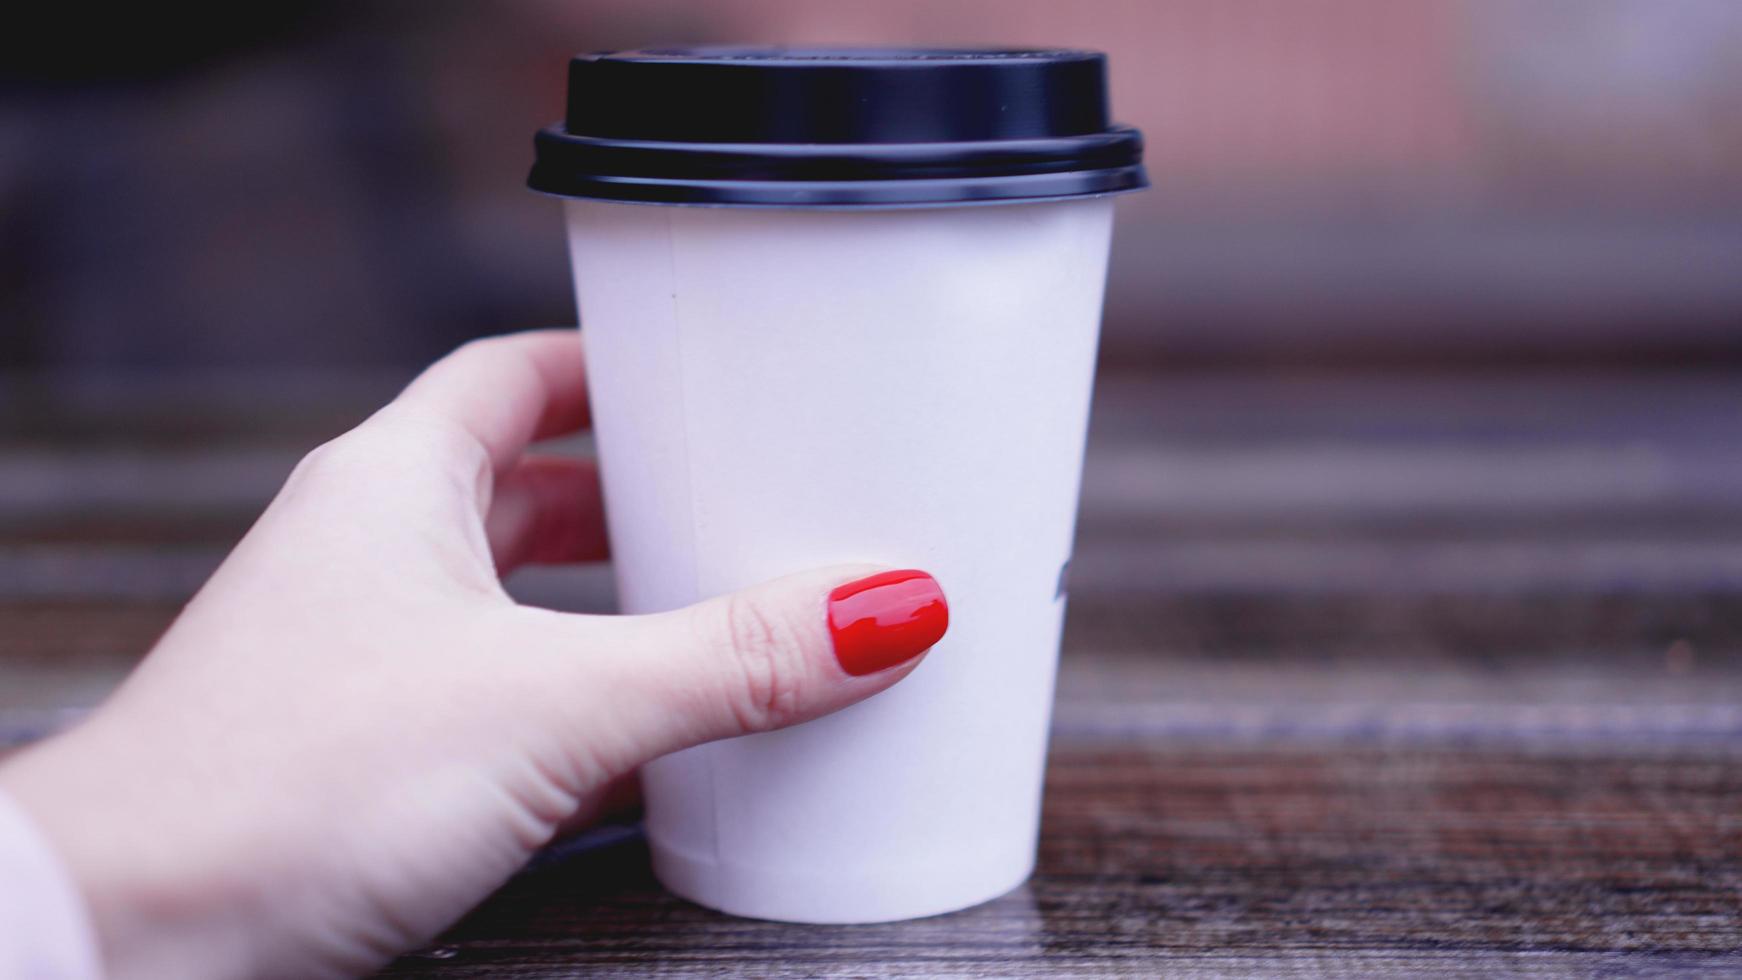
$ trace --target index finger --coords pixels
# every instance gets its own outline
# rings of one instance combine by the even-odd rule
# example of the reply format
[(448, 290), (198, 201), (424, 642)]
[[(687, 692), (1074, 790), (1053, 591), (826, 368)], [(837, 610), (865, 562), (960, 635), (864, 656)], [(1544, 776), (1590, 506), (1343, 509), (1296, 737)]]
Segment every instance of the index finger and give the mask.
[(486, 451), (498, 473), (514, 462), (531, 442), (579, 430), (589, 422), (582, 348), (579, 332), (573, 329), (546, 329), (505, 335), (469, 342), (425, 370), (390, 404), (390, 409), (431, 417), (458, 427), (473, 436)]

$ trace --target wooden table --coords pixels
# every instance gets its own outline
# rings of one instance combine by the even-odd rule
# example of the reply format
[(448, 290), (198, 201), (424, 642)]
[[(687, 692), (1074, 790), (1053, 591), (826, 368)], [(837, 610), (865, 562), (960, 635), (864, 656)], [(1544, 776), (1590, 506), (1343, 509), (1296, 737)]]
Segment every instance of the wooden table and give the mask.
[[(385, 976), (558, 977), (582, 973), (729, 976), (1440, 975), (1742, 974), (1742, 377), (1532, 374), (1503, 377), (1107, 376), (1098, 396), (1037, 876), (1018, 892), (968, 912), (902, 924), (817, 928), (729, 919), (666, 896), (649, 876), (644, 845), (632, 828), (609, 828), (537, 863), (431, 947), (398, 960)], [(313, 402), (297, 390), (147, 401), (148, 412), (98, 396), (0, 432), (0, 739), (16, 744), (73, 718), (114, 683), (218, 558), (304, 447), (357, 414), (388, 385), (382, 381)], [(529, 602), (608, 608), (609, 580), (586, 570), (532, 572), (512, 584)]]

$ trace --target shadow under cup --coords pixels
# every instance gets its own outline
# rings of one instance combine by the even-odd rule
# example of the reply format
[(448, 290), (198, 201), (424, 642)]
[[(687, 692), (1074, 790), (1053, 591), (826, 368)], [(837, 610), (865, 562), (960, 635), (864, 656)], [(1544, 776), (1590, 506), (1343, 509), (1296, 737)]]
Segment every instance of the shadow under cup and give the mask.
[(860, 561), (932, 572), (950, 597), (951, 630), (907, 680), (864, 703), (792, 729), (699, 746), (650, 763), (642, 773), (656, 874), (675, 893), (732, 914), (806, 922), (872, 922), (942, 913), (988, 900), (1022, 883), (1033, 867), (1046, 743), (1115, 194), (1145, 186), (1135, 132), (1106, 123), (1104, 59), (1084, 52), (684, 50), (578, 57), (571, 71), (569, 119), (541, 133), (531, 186), (564, 197), (620, 598), (626, 613), (664, 611), (813, 566)]

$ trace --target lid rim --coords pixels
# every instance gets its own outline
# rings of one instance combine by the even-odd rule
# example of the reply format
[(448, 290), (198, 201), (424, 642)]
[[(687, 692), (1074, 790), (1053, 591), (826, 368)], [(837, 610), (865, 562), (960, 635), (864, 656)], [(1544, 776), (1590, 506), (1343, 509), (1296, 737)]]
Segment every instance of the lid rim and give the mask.
[(1147, 174), (1141, 164), (1097, 170), (1080, 170), (1035, 174), (1001, 175), (974, 178), (854, 180), (850, 181), (738, 180), (702, 180), (599, 175), (574, 176), (565, 191), (553, 190), (536, 167), (528, 184), (533, 190), (566, 198), (645, 204), (793, 208), (819, 207), (844, 209), (930, 207), (1026, 203), (1109, 196), (1148, 188)]
[(943, 49), (702, 47), (583, 54), (571, 60), (565, 118), (534, 135), (535, 162), (527, 183), (535, 190), (570, 197), (628, 201), (759, 206), (905, 206), (1055, 198), (1116, 193), (1146, 187), (1139, 131), (1109, 120), (1105, 54), (1064, 49)]
[(1037, 62), (1086, 62), (1104, 57), (1096, 51), (1062, 48), (1021, 48), (967, 47), (924, 49), (832, 48), (804, 48), (772, 49), (749, 46), (721, 45), (680, 48), (646, 48), (618, 51), (599, 51), (576, 56), (576, 60), (621, 62), (639, 64), (769, 67), (862, 67), (875, 69), (923, 67), (945, 63), (999, 64), (1031, 64)]
[(1135, 165), (1141, 162), (1142, 136), (1131, 127), (1117, 126), (1100, 133), (1043, 139), (894, 144), (733, 144), (609, 139), (574, 135), (555, 123), (534, 137), (538, 164), (534, 188), (561, 193), (564, 174), (706, 180), (891, 180), (952, 177), (962, 179), (1104, 169)]

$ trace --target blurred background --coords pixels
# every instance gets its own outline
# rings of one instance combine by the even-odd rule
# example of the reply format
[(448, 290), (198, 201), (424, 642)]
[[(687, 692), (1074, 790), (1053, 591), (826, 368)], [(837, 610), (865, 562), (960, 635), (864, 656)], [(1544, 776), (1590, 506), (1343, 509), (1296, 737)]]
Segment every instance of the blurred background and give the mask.
[(1704, 364), (1737, 358), (1742, 336), (1742, 12), (1729, 0), (1304, 0), (801, 2), (794, 0), (528, 0), (499, 4), (382, 2), (267, 4), (193, 18), (143, 8), (109, 17), (98, 34), (67, 14), (59, 31), (13, 37), (0, 116), (0, 355), (10, 370), (73, 377), (95, 373), (332, 370), (418, 365), (464, 338), (519, 326), (573, 322), (556, 206), (523, 189), (532, 131), (560, 116), (566, 58), (575, 51), (675, 42), (957, 43), (1085, 46), (1110, 53), (1116, 115), (1146, 132), (1154, 191), (1123, 201), (1107, 327), (1108, 363), (1182, 364), (1567, 360)]
[[(56, 710), (89, 701), (150, 639), (240, 534), (301, 452), (358, 419), (433, 357), (471, 336), (574, 321), (558, 206), (523, 188), (534, 129), (558, 118), (571, 53), (678, 41), (1089, 46), (1111, 54), (1115, 115), (1145, 131), (1153, 190), (1121, 199), (1069, 648), (1178, 658), (1167, 719), (1233, 717), (1215, 706), (1277, 693), (1240, 685), (1287, 676), (1288, 693), (1403, 704), (1479, 699), (1470, 677), (1503, 670), (1489, 694), (1591, 703), (1579, 680), (1606, 663), (1633, 679), (1602, 696), (1732, 701), (1738, 688), (1691, 683), (1660, 689), (1632, 682), (1732, 664), (1742, 556), (1742, 7), (1730, 0), (888, 0), (876, 4), (787, 0), (523, 0), (486, 6), (448, 1), (237, 4), (195, 14), (142, 5), (10, 33), (0, 96), (0, 665), (13, 705)], [(609, 605), (608, 582), (535, 576), (521, 587), (551, 602)], [(1100, 724), (1108, 710), (1072, 714), (1070, 674), (1060, 724)]]

